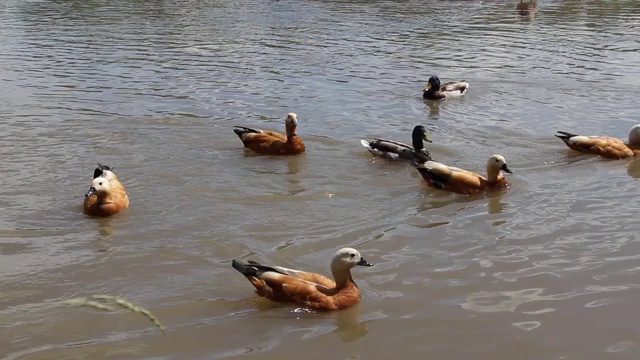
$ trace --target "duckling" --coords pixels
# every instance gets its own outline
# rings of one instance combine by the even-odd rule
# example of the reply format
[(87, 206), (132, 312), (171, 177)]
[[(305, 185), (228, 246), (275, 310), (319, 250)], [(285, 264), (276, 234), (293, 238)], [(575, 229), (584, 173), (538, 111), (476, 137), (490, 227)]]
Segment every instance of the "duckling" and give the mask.
[(475, 173), (455, 167), (451, 167), (441, 163), (433, 161), (428, 161), (422, 164), (414, 163), (414, 165), (425, 180), (429, 186), (461, 194), (470, 195), (489, 189), (498, 189), (507, 187), (508, 183), (506, 179), (501, 173), (501, 171), (511, 174), (512, 172), (508, 167), (505, 158), (501, 155), (492, 155), (487, 162), (487, 178)]
[(89, 190), (85, 195), (83, 210), (85, 214), (92, 216), (104, 217), (113, 215), (125, 209), (129, 209), (129, 199), (125, 188), (116, 177), (114, 173), (108, 170), (109, 174), (105, 177), (100, 175), (92, 180), (92, 184)]
[(392, 160), (399, 160), (416, 161), (421, 163), (427, 161), (432, 160), (431, 154), (425, 149), (423, 141), (432, 142), (432, 141), (426, 131), (425, 127), (421, 125), (418, 125), (414, 127), (412, 134), (412, 141), (413, 147), (403, 143), (390, 140), (376, 138), (369, 141), (365, 140), (360, 140), (361, 144), (370, 152), (374, 155), (386, 158)]
[(285, 121), (286, 135), (273, 131), (263, 130), (239, 126), (235, 126), (233, 130), (243, 142), (245, 148), (250, 149), (259, 154), (272, 155), (296, 155), (305, 152), (305, 146), (303, 142), (297, 134), (297, 114), (293, 113), (289, 113)]
[(312, 273), (276, 266), (266, 266), (253, 261), (245, 263), (235, 258), (232, 262), (232, 266), (249, 280), (255, 288), (258, 295), (274, 301), (294, 303), (316, 310), (337, 310), (346, 308), (359, 302), (361, 297), (360, 290), (353, 280), (350, 269), (356, 266), (374, 266), (370, 262), (366, 261), (356, 249), (350, 248), (342, 248), (335, 253), (331, 262), (331, 270), (335, 281), (316, 273)]
[(442, 84), (440, 83), (440, 79), (436, 76), (431, 76), (428, 81), (428, 83), (423, 90), (423, 98), (432, 100), (447, 99), (445, 98), (456, 97), (461, 96), (465, 94), (469, 87), (469, 83), (463, 80), (458, 82), (450, 82)]
[(640, 155), (640, 124), (632, 127), (629, 132), (627, 143), (621, 140), (612, 137), (600, 136), (584, 136), (562, 131), (557, 131), (560, 135), (554, 135), (559, 138), (571, 149), (579, 152), (597, 155), (611, 159), (621, 159)]

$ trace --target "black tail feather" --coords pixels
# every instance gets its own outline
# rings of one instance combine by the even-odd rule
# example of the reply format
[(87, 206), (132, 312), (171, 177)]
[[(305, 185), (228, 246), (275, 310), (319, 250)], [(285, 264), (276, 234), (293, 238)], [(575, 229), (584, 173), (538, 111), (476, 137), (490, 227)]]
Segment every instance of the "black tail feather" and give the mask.
[(246, 276), (259, 276), (265, 272), (269, 271), (284, 274), (287, 274), (285, 273), (274, 268), (274, 267), (262, 265), (254, 261), (250, 260), (245, 263), (235, 258), (232, 262), (232, 267), (241, 273)]
[(563, 131), (558, 131), (556, 132), (562, 135), (556, 135), (558, 134), (553, 135), (563, 140), (566, 140), (572, 137), (577, 136), (579, 135)]
[(233, 128), (234, 133), (240, 137), (240, 139), (242, 139), (242, 135), (248, 133), (260, 133), (260, 131), (255, 129), (241, 126), (234, 126), (234, 130)]
[(100, 163), (97, 163), (97, 167), (98, 166), (94, 171), (93, 179), (100, 177), (103, 176), (103, 172), (106, 170), (112, 170), (112, 167), (107, 166)]

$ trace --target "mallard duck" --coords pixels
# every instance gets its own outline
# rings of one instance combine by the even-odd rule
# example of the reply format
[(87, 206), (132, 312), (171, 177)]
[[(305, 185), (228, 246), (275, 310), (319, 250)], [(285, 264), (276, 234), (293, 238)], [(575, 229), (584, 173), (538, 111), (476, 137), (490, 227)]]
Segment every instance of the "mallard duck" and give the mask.
[(487, 179), (479, 174), (433, 161), (428, 161), (422, 164), (414, 163), (414, 165), (430, 187), (446, 190), (453, 192), (468, 195), (474, 194), (489, 189), (495, 189), (507, 187), (508, 183), (506, 179), (500, 172), (513, 173), (507, 166), (505, 158), (501, 155), (492, 155), (487, 162)]
[(444, 98), (456, 97), (464, 95), (467, 91), (469, 87), (469, 83), (465, 81), (454, 82), (450, 82), (442, 84), (440, 83), (440, 79), (436, 76), (431, 76), (428, 81), (428, 83), (423, 90), (423, 98), (433, 100), (446, 99)]
[(569, 148), (579, 152), (598, 155), (610, 159), (621, 159), (640, 155), (640, 124), (632, 127), (629, 132), (628, 143), (616, 138), (603, 136), (584, 136), (562, 131), (558, 131), (559, 135), (554, 135), (561, 139)]
[(98, 168), (95, 169), (93, 178), (90, 189), (85, 195), (83, 210), (86, 215), (104, 217), (113, 215), (125, 209), (129, 208), (129, 199), (125, 188), (110, 167), (98, 164)]
[(352, 248), (341, 248), (335, 254), (331, 262), (331, 270), (335, 281), (319, 274), (300, 271), (277, 266), (266, 266), (253, 261), (245, 263), (235, 258), (232, 262), (232, 266), (249, 280), (255, 288), (258, 295), (274, 301), (295, 303), (316, 310), (337, 310), (349, 307), (359, 302), (361, 294), (350, 273), (350, 269), (356, 266), (374, 266), (364, 259), (358, 251)]
[(286, 135), (273, 131), (263, 130), (239, 126), (235, 126), (233, 130), (243, 142), (244, 147), (252, 150), (259, 154), (272, 155), (295, 155), (305, 152), (305, 146), (303, 142), (297, 134), (297, 115), (294, 113), (288, 113), (285, 121)]
[(402, 160), (424, 162), (432, 159), (430, 154), (424, 147), (423, 141), (432, 142), (424, 126), (418, 125), (414, 127), (412, 134), (412, 147), (404, 143), (378, 138), (372, 139), (368, 141), (364, 139), (360, 140), (362, 146), (374, 155), (386, 158), (392, 160)]

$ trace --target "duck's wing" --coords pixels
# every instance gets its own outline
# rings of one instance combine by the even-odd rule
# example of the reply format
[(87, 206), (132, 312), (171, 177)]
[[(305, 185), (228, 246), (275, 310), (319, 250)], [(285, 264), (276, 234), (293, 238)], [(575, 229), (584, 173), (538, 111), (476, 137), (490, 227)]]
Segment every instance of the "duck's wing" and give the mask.
[(400, 158), (407, 161), (419, 163), (424, 163), (428, 161), (432, 161), (431, 154), (425, 149), (419, 151), (411, 150), (403, 150), (399, 155)]
[(398, 160), (400, 153), (406, 150), (412, 151), (413, 147), (409, 145), (404, 143), (385, 139), (375, 138), (370, 140), (361, 140), (362, 146), (366, 148), (374, 155), (388, 158), (392, 160)]
[(416, 168), (429, 185), (435, 188), (451, 191), (463, 194), (469, 194), (484, 189), (486, 185), (486, 179), (482, 176), (476, 173), (455, 167), (451, 167), (441, 163), (433, 161), (428, 161), (422, 164), (413, 163)]
[(617, 159), (625, 158), (635, 156), (635, 152), (626, 145), (622, 140), (611, 137), (597, 136), (588, 136), (578, 135), (562, 131), (559, 131), (555, 136), (559, 138), (570, 148), (576, 151), (586, 153), (598, 155), (606, 158)]
[(469, 83), (463, 80), (464, 81), (449, 82), (442, 84), (441, 83), (440, 92), (444, 93), (447, 97), (460, 96), (465, 94), (469, 87)]
[(257, 262), (250, 260), (245, 263), (235, 259), (232, 264), (234, 268), (242, 273), (246, 276), (250, 275), (262, 278), (264, 273), (273, 272), (285, 275), (328, 287), (335, 287), (335, 282), (332, 280), (322, 275), (315, 273), (311, 273), (288, 268), (279, 266), (275, 266), (263, 265)]

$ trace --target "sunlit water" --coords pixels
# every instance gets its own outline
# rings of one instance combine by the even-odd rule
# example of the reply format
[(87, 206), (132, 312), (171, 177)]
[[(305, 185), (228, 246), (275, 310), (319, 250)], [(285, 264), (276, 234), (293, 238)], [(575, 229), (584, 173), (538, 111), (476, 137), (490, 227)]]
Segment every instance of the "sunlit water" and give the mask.
[[(609, 161), (570, 153), (552, 134), (557, 130), (625, 137), (629, 128), (640, 121), (637, 98), (640, 93), (640, 7), (636, 1), (540, 1), (535, 15), (519, 16), (515, 1), (123, 1), (9, 1), (0, 4), (0, 293), (0, 355), (4, 359), (152, 358), (157, 359), (297, 359), (303, 357), (337, 359), (588, 359), (639, 357), (637, 305), (640, 300), (638, 221), (640, 162), (631, 160)], [(326, 273), (332, 252), (345, 245), (357, 247), (376, 266), (353, 271), (364, 296), (361, 304), (345, 311), (314, 314), (295, 312), (295, 306), (274, 305), (254, 295), (250, 284), (230, 266), (236, 256)], [(489, 155), (503, 153), (513, 172), (509, 191), (468, 198), (428, 189), (410, 166), (372, 159), (358, 143), (361, 137), (381, 136), (408, 142), (414, 125), (425, 124), (435, 142), (427, 147), (439, 161), (481, 172)], [(276, 158), (247, 154), (231, 129), (234, 124), (281, 130), (285, 113), (298, 112), (299, 131), (309, 150), (300, 157)], [(80, 206), (97, 161), (112, 165), (130, 192), (131, 209), (108, 220), (83, 217)], [(169, 329), (164, 336), (141, 316), (63, 308), (38, 310), (38, 306), (78, 296), (104, 293), (122, 295), (152, 310)], [(445, 81), (466, 79), (472, 86), (466, 97), (436, 103), (422, 101), (421, 88), (433, 73)]]

